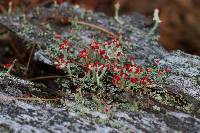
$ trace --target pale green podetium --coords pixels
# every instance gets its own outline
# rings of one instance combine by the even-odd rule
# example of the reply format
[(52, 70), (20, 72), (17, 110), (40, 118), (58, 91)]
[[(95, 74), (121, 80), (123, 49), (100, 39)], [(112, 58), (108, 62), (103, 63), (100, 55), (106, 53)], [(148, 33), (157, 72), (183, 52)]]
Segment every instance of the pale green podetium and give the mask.
[(6, 74), (10, 74), (11, 70), (13, 69), (14, 65), (17, 60), (18, 59), (15, 59), (12, 64), (8, 69), (6, 72)]
[(114, 5), (115, 9), (115, 17), (114, 17), (119, 24), (124, 24), (124, 23), (119, 17), (120, 3), (118, 2)]
[(12, 1), (11, 1), (7, 4), (9, 5), (8, 12), (9, 16), (12, 12), (12, 4), (13, 6)]
[(157, 29), (162, 21), (160, 20), (159, 15), (159, 10), (157, 9), (155, 9), (154, 12), (153, 22), (154, 20), (155, 22), (153, 27), (148, 34), (149, 35), (153, 35), (154, 34), (156, 29)]

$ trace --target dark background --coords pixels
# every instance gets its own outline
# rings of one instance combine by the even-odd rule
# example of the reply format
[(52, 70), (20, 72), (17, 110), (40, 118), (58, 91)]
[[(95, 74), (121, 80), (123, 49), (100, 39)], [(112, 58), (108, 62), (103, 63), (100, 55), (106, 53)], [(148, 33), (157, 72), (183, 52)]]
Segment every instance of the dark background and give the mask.
[[(147, 17), (147, 23), (152, 20), (152, 15), (155, 8), (159, 8), (161, 13), (160, 14), (162, 22), (160, 32), (161, 37), (160, 40), (163, 46), (168, 50), (175, 50), (180, 49), (188, 53), (200, 55), (200, 0), (58, 0), (56, 0), (60, 2), (67, 1), (74, 4), (77, 4), (84, 8), (89, 9), (96, 11), (102, 11), (109, 15), (114, 15), (114, 4), (119, 1), (121, 6), (120, 10), (120, 14), (127, 14), (133, 11), (137, 11), (141, 13)], [(19, 8), (25, 8), (24, 10), (30, 9), (35, 7), (35, 6), (50, 2), (54, 0), (12, 0), (13, 4), (13, 12)], [(7, 10), (9, 0), (0, 0), (0, 12)]]

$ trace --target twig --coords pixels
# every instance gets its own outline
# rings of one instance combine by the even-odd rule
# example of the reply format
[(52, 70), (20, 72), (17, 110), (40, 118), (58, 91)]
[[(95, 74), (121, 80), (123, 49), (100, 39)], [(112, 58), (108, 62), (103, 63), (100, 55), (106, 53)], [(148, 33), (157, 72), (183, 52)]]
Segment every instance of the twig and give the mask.
[(12, 48), (16, 54), (20, 61), (21, 60), (22, 61), (23, 60), (21, 55), (19, 51), (18, 50), (15, 45), (16, 45), (15, 41), (11, 39), (10, 41), (9, 39), (9, 43)]
[(69, 78), (68, 74), (67, 76), (46, 76), (36, 77), (28, 79), (29, 80), (31, 81), (38, 80), (50, 79), (57, 78), (67, 78), (65, 77)]
[(28, 98), (23, 97), (19, 97), (7, 96), (0, 96), (0, 99), (3, 100), (19, 100), (32, 101), (56, 101), (60, 100), (60, 98), (48, 99), (42, 98), (38, 98), (26, 97)]
[(89, 23), (82, 21), (77, 21), (79, 20), (76, 21), (72, 20), (68, 20), (70, 21), (68, 22), (75, 23), (87, 26), (93, 28), (100, 30), (103, 32), (104, 32), (110, 35), (115, 38), (119, 38), (118, 35), (114, 34), (114, 33), (109, 31), (103, 27), (99, 26)]
[(33, 46), (31, 50), (31, 53), (30, 53), (28, 61), (26, 67), (25, 71), (25, 75), (27, 75), (27, 74), (29, 67), (32, 56), (36, 46), (36, 44), (33, 44)]
[(85, 68), (87, 67), (82, 64), (74, 60), (70, 60), (71, 62), (85, 69), (87, 69)]
[(98, 26), (94, 24), (89, 23), (84, 21), (76, 20), (70, 20), (66, 17), (61, 15), (59, 15), (58, 11), (55, 15), (51, 16), (48, 16), (44, 19), (47, 20), (54, 20), (61, 23), (67, 25), (65, 24), (73, 23), (81, 25), (84, 25), (89, 27), (94, 28), (108, 34), (112, 37), (117, 38), (119, 38), (119, 36), (110, 31), (109, 31), (105, 28), (101, 26)]

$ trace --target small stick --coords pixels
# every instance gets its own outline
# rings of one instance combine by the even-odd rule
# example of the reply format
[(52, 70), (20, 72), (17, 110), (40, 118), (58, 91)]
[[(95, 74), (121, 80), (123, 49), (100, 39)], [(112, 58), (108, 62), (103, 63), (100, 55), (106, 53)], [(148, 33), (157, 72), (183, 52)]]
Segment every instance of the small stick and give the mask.
[(114, 34), (114, 33), (109, 31), (103, 27), (99, 26), (89, 23), (83, 21), (79, 21), (69, 20), (69, 22), (72, 22), (83, 25), (93, 28), (97, 29), (110, 35), (116, 38), (119, 38), (118, 35)]
[(57, 78), (67, 78), (65, 77), (69, 78), (68, 74), (67, 76), (46, 76), (36, 77), (28, 79), (29, 80), (31, 81), (38, 80), (50, 79)]
[(33, 46), (31, 50), (31, 53), (30, 53), (28, 61), (26, 67), (25, 72), (25, 74), (26, 76), (29, 68), (30, 63), (34, 50), (36, 46), (36, 44), (33, 44)]
[(28, 98), (23, 97), (19, 97), (5, 96), (0, 96), (0, 99), (3, 100), (19, 100), (32, 101), (56, 101), (60, 100), (60, 98), (50, 99), (41, 98), (37, 98), (27, 97)]
[(63, 24), (75, 23), (80, 25), (84, 25), (89, 27), (94, 28), (108, 34), (113, 37), (115, 38), (119, 38), (119, 36), (115, 34), (114, 33), (109, 31), (105, 28), (101, 26), (99, 26), (86, 22), (78, 20), (70, 20), (66, 17), (58, 14), (59, 15), (54, 16), (56, 15), (46, 17), (46, 20), (55, 20), (62, 23)]
[(12, 39), (8, 41), (10, 42), (9, 43), (11, 47), (14, 51), (15, 52), (17, 57), (21, 60), (23, 60), (21, 55), (20, 54), (20, 53), (16, 47), (15, 44), (16, 46), (16, 42)]
[(71, 60), (71, 62), (85, 69), (87, 67), (82, 64), (74, 60)]

